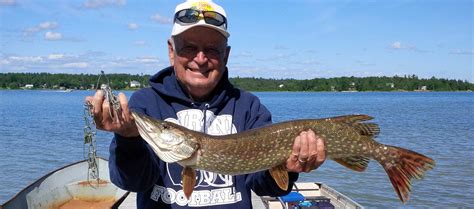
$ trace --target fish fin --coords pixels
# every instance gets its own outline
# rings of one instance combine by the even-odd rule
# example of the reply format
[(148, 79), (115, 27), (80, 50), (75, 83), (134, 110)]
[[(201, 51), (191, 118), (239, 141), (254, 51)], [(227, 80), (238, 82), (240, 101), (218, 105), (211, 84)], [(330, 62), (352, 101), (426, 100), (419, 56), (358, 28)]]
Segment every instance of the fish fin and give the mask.
[(269, 171), (271, 175), (279, 187), (281, 189), (286, 191), (287, 189), (288, 191), (289, 183), (289, 178), (287, 170), (285, 165), (283, 164), (280, 165), (272, 168)]
[(333, 159), (333, 160), (342, 165), (352, 170), (356, 171), (361, 172), (365, 171), (368, 166), (369, 160), (369, 158), (361, 156), (350, 156), (352, 157), (339, 158)]
[(378, 136), (380, 132), (380, 129), (378, 125), (374, 123), (354, 123), (356, 124), (352, 124), (352, 127), (356, 128), (362, 136), (363, 135), (370, 136), (370, 137), (374, 137), (374, 138)]
[(380, 129), (378, 125), (374, 123), (364, 123), (364, 121), (367, 121), (373, 119), (373, 117), (366, 115), (348, 115), (346, 116), (340, 116), (331, 118), (327, 118), (327, 120), (331, 120), (333, 121), (345, 123), (356, 129), (361, 135), (364, 135), (372, 137), (376, 137), (380, 134)]
[(375, 158), (379, 161), (387, 173), (390, 180), (398, 196), (403, 203), (407, 202), (409, 198), (409, 194), (411, 190), (411, 181), (413, 178), (418, 179), (422, 179), (426, 171), (433, 169), (435, 165), (435, 161), (428, 157), (418, 153), (405, 149), (393, 146), (382, 145), (384, 150), (386, 147), (388, 151), (383, 155)]
[(328, 118), (325, 119), (330, 120), (341, 122), (350, 123), (359, 123), (365, 121), (372, 120), (373, 118), (373, 117), (366, 115), (345, 115), (341, 116), (334, 117)]
[(190, 199), (192, 193), (194, 189), (194, 187), (196, 183), (196, 174), (194, 169), (190, 167), (184, 167), (182, 171), (182, 177), (183, 191), (187, 199)]

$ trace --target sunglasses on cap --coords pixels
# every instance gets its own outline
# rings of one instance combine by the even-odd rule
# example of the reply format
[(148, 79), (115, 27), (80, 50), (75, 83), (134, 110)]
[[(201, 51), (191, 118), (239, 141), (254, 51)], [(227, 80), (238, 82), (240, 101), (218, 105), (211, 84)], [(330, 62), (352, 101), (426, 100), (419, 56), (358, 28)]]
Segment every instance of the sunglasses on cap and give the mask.
[(226, 18), (221, 14), (217, 12), (211, 11), (203, 11), (192, 9), (184, 9), (179, 11), (175, 14), (174, 21), (178, 21), (182, 23), (195, 23), (199, 21), (202, 17), (200, 17), (201, 12), (202, 14), (204, 19), (207, 24), (210, 24), (215, 26), (227, 28), (226, 22)]

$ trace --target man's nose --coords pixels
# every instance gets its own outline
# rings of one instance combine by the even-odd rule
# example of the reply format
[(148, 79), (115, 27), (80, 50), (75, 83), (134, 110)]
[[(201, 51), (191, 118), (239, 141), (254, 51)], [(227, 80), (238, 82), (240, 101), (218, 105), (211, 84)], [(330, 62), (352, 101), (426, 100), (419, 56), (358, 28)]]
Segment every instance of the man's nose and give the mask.
[(201, 50), (196, 54), (196, 55), (194, 59), (194, 61), (198, 63), (200, 65), (207, 63), (208, 59), (205, 53)]

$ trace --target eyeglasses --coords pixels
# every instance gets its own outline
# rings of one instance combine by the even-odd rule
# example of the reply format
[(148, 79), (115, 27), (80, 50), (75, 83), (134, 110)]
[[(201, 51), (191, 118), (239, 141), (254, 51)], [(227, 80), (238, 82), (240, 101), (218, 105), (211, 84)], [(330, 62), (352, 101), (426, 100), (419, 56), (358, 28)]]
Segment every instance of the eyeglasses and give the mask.
[(211, 11), (203, 11), (192, 9), (184, 9), (179, 11), (175, 14), (174, 21), (176, 22), (177, 20), (183, 23), (195, 23), (199, 21), (202, 17), (200, 17), (201, 12), (206, 23), (216, 26), (221, 27), (227, 28), (226, 18), (221, 14), (217, 12)]
[(227, 46), (227, 44), (219, 44), (208, 46), (199, 46), (195, 44), (188, 42), (182, 38), (178, 37), (180, 36), (177, 36), (173, 37), (175, 49), (177, 53), (181, 56), (188, 57), (190, 58), (195, 57), (201, 50), (205, 55), (205, 56), (211, 59), (217, 59), (221, 57)]

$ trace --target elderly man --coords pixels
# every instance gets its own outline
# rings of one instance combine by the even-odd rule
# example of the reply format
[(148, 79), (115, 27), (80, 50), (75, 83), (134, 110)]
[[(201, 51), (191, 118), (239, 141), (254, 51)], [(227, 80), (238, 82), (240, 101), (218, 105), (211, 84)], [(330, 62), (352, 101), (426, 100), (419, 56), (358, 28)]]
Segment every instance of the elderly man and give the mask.
[(172, 35), (168, 42), (169, 59), (171, 66), (160, 71), (150, 79), (150, 88), (141, 89), (133, 94), (129, 102), (123, 93), (118, 94), (122, 112), (119, 123), (113, 122), (108, 113), (109, 107), (101, 90), (93, 96), (85, 99), (93, 104), (96, 123), (99, 129), (114, 132), (115, 136), (110, 145), (110, 175), (113, 183), (123, 189), (137, 192), (137, 208), (180, 208), (195, 207), (228, 208), (251, 208), (251, 190), (260, 195), (278, 196), (287, 194), (298, 177), (298, 172), (308, 172), (320, 166), (325, 159), (323, 140), (310, 130), (301, 132), (294, 140), (293, 153), (286, 163), (290, 182), (289, 188), (285, 190), (280, 189), (267, 170), (251, 174), (233, 176), (203, 171), (197, 171), (194, 191), (188, 200), (183, 193), (181, 175), (182, 167), (176, 163), (167, 163), (159, 159), (145, 141), (140, 137), (130, 112), (131, 110), (142, 113), (158, 119), (174, 122), (190, 129), (214, 135), (223, 135), (240, 132), (269, 124), (271, 123), (271, 114), (256, 96), (233, 87), (228, 78), (228, 70), (226, 66), (230, 51), (228, 44), (227, 18), (224, 9), (210, 0), (204, 1), (190, 0), (176, 6)]

